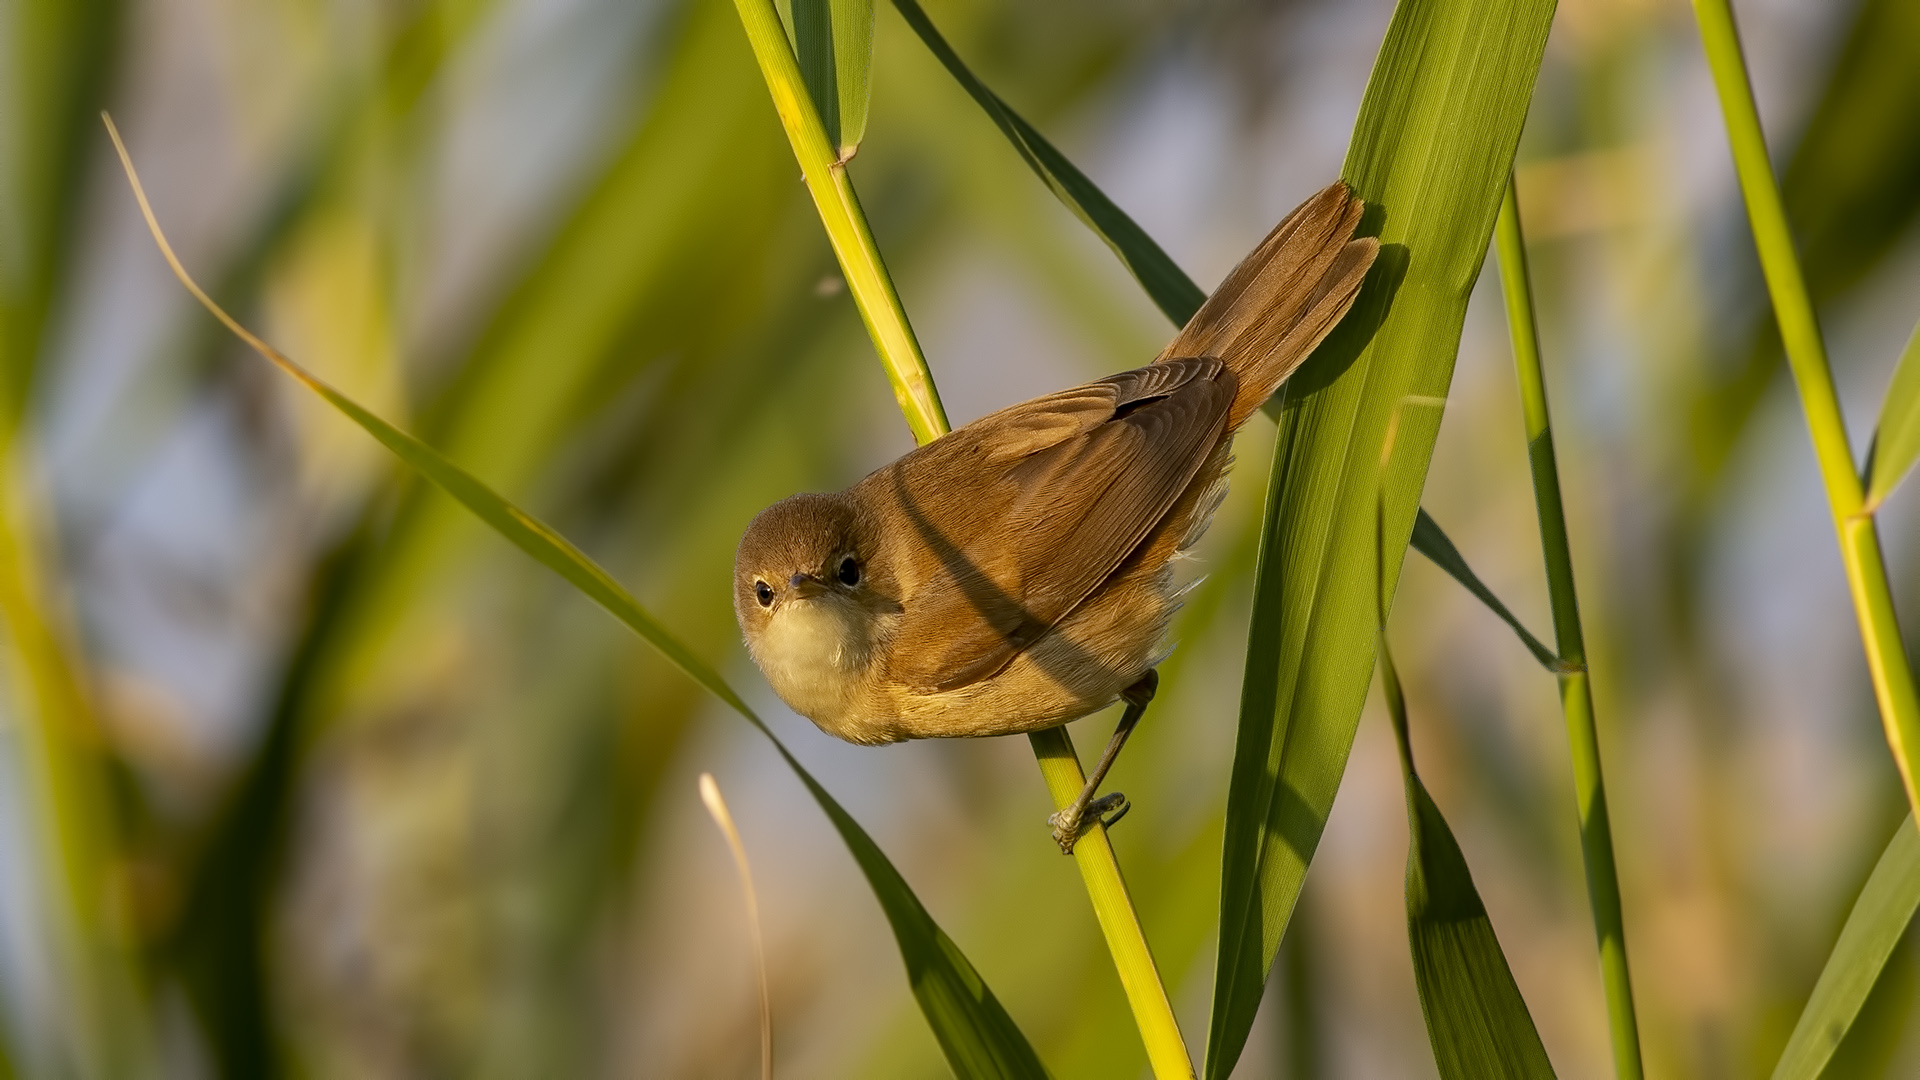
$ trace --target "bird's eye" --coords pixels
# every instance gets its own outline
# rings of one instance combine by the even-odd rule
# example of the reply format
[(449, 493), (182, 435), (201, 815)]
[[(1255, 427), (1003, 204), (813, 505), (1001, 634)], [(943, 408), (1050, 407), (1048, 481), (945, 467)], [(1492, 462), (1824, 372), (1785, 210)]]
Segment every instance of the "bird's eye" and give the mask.
[(758, 603), (763, 607), (771, 607), (774, 597), (774, 591), (766, 581), (759, 581), (755, 583), (754, 592)]
[(838, 578), (844, 584), (851, 587), (858, 585), (861, 577), (861, 571), (858, 561), (851, 556), (847, 556), (841, 563), (838, 570)]

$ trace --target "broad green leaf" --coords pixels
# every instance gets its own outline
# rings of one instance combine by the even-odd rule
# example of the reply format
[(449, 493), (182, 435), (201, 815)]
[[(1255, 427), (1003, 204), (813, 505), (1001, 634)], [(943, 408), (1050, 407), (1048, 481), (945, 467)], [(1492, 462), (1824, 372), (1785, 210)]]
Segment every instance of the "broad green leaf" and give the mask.
[(355, 423), (404, 462), (534, 559), (550, 568), (638, 634), (679, 669), (750, 722), (768, 739), (826, 813), (864, 873), (894, 932), (915, 997), (955, 1071), (963, 1077), (1045, 1077), (1047, 1073), (1027, 1040), (965, 957), (938, 926), (880, 849), (713, 668), (683, 645), (598, 564), (549, 526), (522, 510), (433, 448), (386, 422), (262, 341), (212, 301), (188, 275), (163, 235), (117, 133), (107, 124), (151, 233), (173, 271), (189, 292), (236, 336)]
[(1003, 132), (1030, 168), (1069, 209), (1103, 239), (1172, 322), (1184, 326), (1207, 296), (1144, 231), (1047, 140), (976, 77), (945, 40), (915, 0), (894, 0), (895, 6), (938, 59)]
[(1577, 669), (1563, 661), (1533, 635), (1525, 627), (1474, 573), (1451, 541), (1429, 514), (1422, 507), (1417, 514), (1410, 544), (1461, 584), (1507, 624), (1543, 667), (1557, 674), (1564, 674)]
[[(1284, 403), (1267, 499), (1224, 841), (1219, 946), (1205, 1075), (1229, 1076), (1248, 1037), (1269, 970), (1339, 785), (1369, 683), (1376, 644), (1375, 591), (1392, 597), (1452, 373), (1468, 297), (1484, 259), (1554, 11), (1553, 0), (1402, 0), (1393, 16), (1363, 102), (1343, 174), (1370, 206), (1363, 230), (1378, 231), (1383, 251), (1352, 313), (1290, 382)], [(1372, 534), (1383, 512), (1386, 565), (1377, 567)]]
[(1811, 1080), (1820, 1076), (1855, 1020), (1920, 903), (1920, 833), (1910, 812), (1887, 846), (1855, 904), (1774, 1071), (1772, 1080)]
[(1873, 443), (1866, 505), (1869, 511), (1877, 507), (1894, 490), (1920, 457), (1920, 325), (1917, 325), (1902, 354), (1883, 404), (1880, 420)]
[(829, 140), (843, 161), (852, 156), (863, 138), (868, 114), (874, 22), (873, 0), (791, 0), (787, 18), (793, 49), (803, 78)]
[(1381, 630), (1380, 671), (1400, 757), (1407, 798), (1409, 837), (1406, 889), (1408, 931), (1416, 983), (1438, 1071), (1445, 1080), (1552, 1077), (1554, 1073), (1454, 835), (1418, 775), (1412, 759), (1404, 694)]

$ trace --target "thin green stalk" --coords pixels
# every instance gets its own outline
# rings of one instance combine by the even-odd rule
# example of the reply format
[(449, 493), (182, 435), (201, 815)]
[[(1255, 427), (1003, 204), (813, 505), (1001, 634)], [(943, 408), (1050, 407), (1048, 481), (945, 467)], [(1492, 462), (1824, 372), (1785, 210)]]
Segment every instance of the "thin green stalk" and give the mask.
[[(1077, 839), (1073, 853), (1135, 1018), (1156, 1078), (1176, 1077), (1191, 1080), (1195, 1074), (1169, 1000), (1134, 910), (1104, 825), (1096, 821)], [(1064, 809), (1078, 796), (1085, 782), (1084, 772), (1065, 726), (1030, 733), (1030, 740), (1055, 807)]]
[(917, 442), (924, 444), (948, 431), (945, 414), (929, 369), (870, 231), (842, 159), (828, 136), (803, 79), (786, 33), (771, 0), (735, 0), (737, 8), (774, 103), (853, 298), (886, 369), (900, 407)]
[(1587, 883), (1599, 951), (1617, 1077), (1636, 1080), (1644, 1074), (1626, 949), (1622, 910), (1584, 642), (1543, 375), (1524, 244), (1514, 185), (1510, 174), (1496, 225), (1498, 263), (1522, 398), (1530, 462), (1559, 657), (1566, 669), (1559, 676), (1563, 711), (1569, 735)]
[[(771, 0), (736, 0), (736, 5), (785, 130), (855, 300), (915, 439), (924, 445), (950, 430), (933, 380), (864, 217), (842, 159), (828, 139)], [(1157, 1078), (1191, 1079), (1195, 1072), (1103, 826), (1096, 823), (1076, 842), (1074, 855)], [(1056, 728), (1029, 736), (1056, 808), (1069, 805), (1085, 783), (1083, 770), (1066, 729)]]
[(1920, 815), (1920, 700), (1910, 663), (1904, 652), (1874, 518), (1864, 505), (1863, 484), (1854, 460), (1819, 327), (1790, 233), (1778, 184), (1770, 163), (1729, 0), (1694, 0), (1694, 8), (1728, 130), (1735, 166), (1785, 351), (1800, 395), (1827, 494), (1885, 734), (1912, 807)]

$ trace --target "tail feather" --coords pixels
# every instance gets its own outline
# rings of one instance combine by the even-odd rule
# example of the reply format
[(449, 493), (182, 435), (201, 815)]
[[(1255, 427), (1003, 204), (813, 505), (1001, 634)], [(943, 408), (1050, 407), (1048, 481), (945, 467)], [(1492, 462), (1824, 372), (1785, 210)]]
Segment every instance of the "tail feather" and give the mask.
[(1158, 359), (1207, 356), (1219, 358), (1241, 381), (1229, 417), (1229, 426), (1237, 426), (1260, 407), (1347, 313), (1379, 248), (1374, 238), (1350, 239), (1365, 205), (1343, 182), (1334, 182), (1297, 207), (1226, 278)]

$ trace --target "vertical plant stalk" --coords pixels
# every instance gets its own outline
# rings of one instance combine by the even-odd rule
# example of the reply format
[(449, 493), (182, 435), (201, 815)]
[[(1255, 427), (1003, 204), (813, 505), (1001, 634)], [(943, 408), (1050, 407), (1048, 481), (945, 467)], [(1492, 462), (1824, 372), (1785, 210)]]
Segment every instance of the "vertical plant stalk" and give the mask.
[(1874, 517), (1865, 506), (1862, 481), (1856, 468), (1820, 330), (1791, 236), (1778, 184), (1770, 162), (1729, 0), (1694, 0), (1694, 8), (1728, 131), (1734, 163), (1782, 341), (1807, 418), (1809, 431), (1826, 491), (1885, 734), (1912, 808), (1920, 816), (1920, 694), (1902, 643)]
[[(916, 441), (924, 445), (950, 430), (933, 380), (856, 198), (842, 158), (829, 139), (806, 88), (785, 31), (771, 0), (735, 0), (756, 58), (848, 284)], [(1157, 1079), (1191, 1080), (1195, 1071), (1103, 825), (1096, 822), (1078, 840), (1073, 853)], [(1067, 730), (1058, 727), (1029, 735), (1054, 806), (1065, 809), (1079, 793), (1086, 778)]]
[[(1155, 1078), (1190, 1080), (1195, 1074), (1168, 997), (1136, 915), (1104, 825), (1095, 820), (1079, 837), (1072, 851), (1144, 1043)], [(1028, 734), (1050, 796), (1057, 809), (1063, 809), (1076, 799), (1085, 784), (1085, 775), (1066, 727), (1060, 726)]]
[(1522, 400), (1528, 449), (1558, 653), (1564, 669), (1559, 677), (1562, 706), (1569, 737), (1585, 870), (1598, 947), (1616, 1072), (1623, 1080), (1638, 1080), (1644, 1073), (1626, 949), (1622, 911), (1585, 648), (1544, 381), (1523, 236), (1514, 185), (1510, 173), (1495, 229), (1499, 269)]

